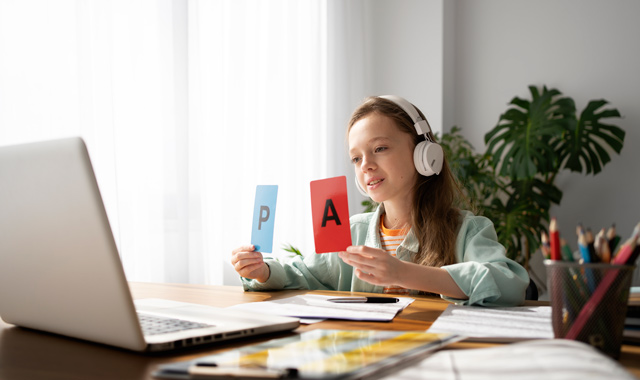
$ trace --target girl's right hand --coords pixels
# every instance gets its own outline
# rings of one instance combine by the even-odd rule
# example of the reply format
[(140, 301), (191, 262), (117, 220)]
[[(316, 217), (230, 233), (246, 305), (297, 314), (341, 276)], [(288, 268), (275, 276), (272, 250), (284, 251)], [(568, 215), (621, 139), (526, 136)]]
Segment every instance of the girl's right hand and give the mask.
[(268, 279), (270, 274), (270, 270), (268, 266), (264, 261), (261, 253), (256, 251), (254, 245), (250, 245), (246, 246), (242, 246), (237, 248), (232, 251), (231, 264), (239, 275), (243, 277), (256, 280), (260, 282), (266, 282)]

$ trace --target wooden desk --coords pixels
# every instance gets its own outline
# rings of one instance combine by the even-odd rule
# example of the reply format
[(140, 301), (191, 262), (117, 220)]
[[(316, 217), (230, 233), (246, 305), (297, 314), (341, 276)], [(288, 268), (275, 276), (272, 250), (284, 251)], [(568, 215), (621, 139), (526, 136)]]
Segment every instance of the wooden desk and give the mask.
[[(245, 344), (260, 342), (271, 338), (285, 336), (289, 333), (266, 337), (247, 339), (238, 342), (228, 343), (216, 348), (208, 347), (191, 349), (176, 353), (150, 354), (141, 354), (109, 347), (15, 327), (0, 321), (0, 380), (27, 379), (152, 379), (151, 374), (158, 364), (187, 360)], [(133, 298), (161, 298), (224, 307), (247, 302), (271, 300), (310, 292), (306, 291), (286, 291), (265, 293), (255, 292), (243, 292), (240, 287), (173, 284), (160, 284), (130, 283)], [(321, 328), (330, 329), (378, 329), (401, 330), (424, 330), (430, 327), (433, 322), (447, 306), (447, 302), (435, 297), (417, 297), (416, 301), (401, 313), (390, 323), (329, 321), (311, 325), (302, 325), (296, 332)], [(640, 378), (640, 347), (624, 345), (619, 362), (633, 373), (636, 377)], [(486, 347), (490, 344), (460, 342), (449, 347), (454, 349)], [(345, 292), (316, 292), (313, 294), (349, 295)]]

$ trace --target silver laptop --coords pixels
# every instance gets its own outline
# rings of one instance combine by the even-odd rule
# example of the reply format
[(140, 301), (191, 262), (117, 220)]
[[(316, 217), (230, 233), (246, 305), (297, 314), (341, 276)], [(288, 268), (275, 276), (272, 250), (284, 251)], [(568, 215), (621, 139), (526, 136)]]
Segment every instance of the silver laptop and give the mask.
[(296, 318), (261, 315), (158, 299), (148, 299), (133, 301), (124, 272), (85, 144), (80, 137), (18, 145), (0, 147), (0, 317), (7, 323), (138, 351), (159, 351), (254, 335), (294, 329), (300, 324)]

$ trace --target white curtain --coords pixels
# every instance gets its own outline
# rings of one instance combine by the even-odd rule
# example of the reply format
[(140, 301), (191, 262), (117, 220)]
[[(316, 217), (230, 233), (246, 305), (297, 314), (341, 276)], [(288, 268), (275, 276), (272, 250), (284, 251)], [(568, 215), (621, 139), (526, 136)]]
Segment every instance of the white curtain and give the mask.
[[(8, 144), (80, 135), (86, 141), (125, 268), (130, 279), (150, 281), (187, 280), (181, 273), (173, 272), (170, 266), (180, 235), (176, 197), (177, 182), (183, 169), (178, 167), (179, 140), (175, 138), (187, 124), (186, 114), (178, 112), (182, 103), (181, 94), (176, 89), (186, 67), (175, 58), (176, 45), (181, 43), (174, 38), (174, 32), (181, 24), (174, 19), (173, 1), (101, 1), (43, 0), (12, 1), (2, 0), (0, 7), (0, 143)], [(183, 248), (184, 258), (190, 258), (192, 253)]]
[[(326, 177), (330, 153), (328, 149), (326, 113), (326, 27), (326, 1), (269, 0), (237, 1), (204, 1), (189, 1), (189, 81), (190, 161), (199, 166), (192, 167), (191, 186), (201, 203), (196, 208), (202, 212), (199, 228), (209, 239), (201, 239), (205, 266), (210, 268), (207, 282), (215, 282), (224, 267), (225, 284), (238, 279), (228, 263), (231, 249), (250, 242), (252, 212), (256, 185), (279, 185), (275, 220), (274, 249), (279, 257), (286, 258), (281, 245), (292, 244), (308, 254), (313, 253), (309, 190), (309, 181)], [(222, 258), (223, 266), (213, 263), (215, 258)]]
[(232, 248), (250, 242), (251, 222), (256, 184), (279, 184), (273, 254), (284, 259), (283, 244), (291, 244), (312, 255), (313, 249), (308, 181), (347, 173), (344, 139), (345, 106), (337, 116), (326, 100), (343, 91), (328, 78), (329, 62), (345, 61), (328, 55), (328, 8), (333, 15), (340, 6), (323, 0), (304, 1), (292, 0), (137, 0), (0, 0), (0, 145), (79, 135), (86, 140), (128, 279), (135, 281), (235, 284), (239, 281), (228, 262)]

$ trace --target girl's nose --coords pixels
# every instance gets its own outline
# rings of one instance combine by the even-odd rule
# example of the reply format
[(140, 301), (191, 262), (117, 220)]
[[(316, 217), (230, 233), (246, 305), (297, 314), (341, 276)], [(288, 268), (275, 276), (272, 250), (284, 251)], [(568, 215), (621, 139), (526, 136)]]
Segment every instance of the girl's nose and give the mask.
[(366, 155), (362, 157), (361, 168), (362, 172), (366, 172), (375, 168), (375, 162), (370, 155)]

